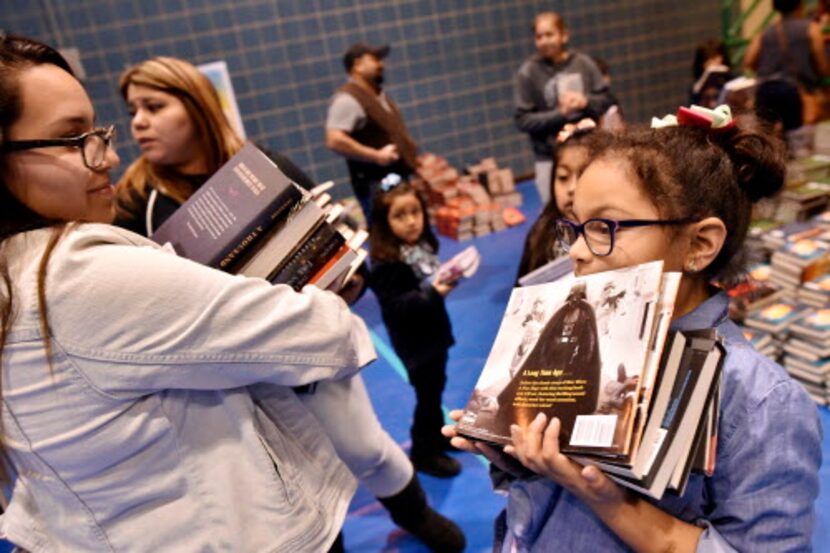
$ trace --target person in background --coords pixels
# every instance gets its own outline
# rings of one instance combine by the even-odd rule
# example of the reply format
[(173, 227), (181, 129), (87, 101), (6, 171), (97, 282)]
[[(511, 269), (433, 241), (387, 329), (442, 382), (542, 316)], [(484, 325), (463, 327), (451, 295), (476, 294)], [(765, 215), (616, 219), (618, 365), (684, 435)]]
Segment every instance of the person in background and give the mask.
[(385, 184), (375, 199), (370, 242), (371, 272), (369, 282), (379, 301), (383, 320), (394, 348), (404, 365), (416, 395), (416, 406), (411, 429), (412, 443), (410, 457), (417, 470), (437, 477), (453, 477), (461, 471), (460, 463), (444, 452), (451, 447), (441, 433), (443, 424), (442, 395), (446, 382), (446, 368), (449, 348), (455, 343), (444, 297), (454, 289), (455, 283), (440, 280), (437, 273), (440, 263), (437, 256), (438, 242), (427, 221), (425, 200), (407, 182)]
[[(120, 90), (131, 114), (131, 131), (143, 154), (130, 165), (116, 190), (118, 213), (117, 224), (148, 235), (169, 217), (208, 177), (241, 148), (243, 141), (235, 132), (223, 114), (218, 97), (209, 80), (190, 63), (176, 58), (157, 57), (128, 68), (121, 77)], [(361, 375), (356, 375), (351, 378), (317, 384), (313, 390), (307, 387), (297, 390), (299, 398), (321, 423), (340, 457), (389, 512), (394, 522), (412, 533), (432, 548), (442, 551), (455, 551), (463, 548), (464, 538), (459, 528), (428, 505), (425, 493), (406, 454), (379, 424)], [(290, 179), (307, 189), (313, 186), (311, 179), (287, 158), (275, 152), (268, 152), (274, 161)]]
[(761, 82), (758, 87), (755, 106), (759, 115), (779, 126), (779, 130), (784, 133), (792, 132), (805, 124), (813, 124), (826, 116), (825, 93), (821, 80), (830, 75), (830, 64), (825, 53), (823, 37), (818, 23), (804, 17), (802, 0), (773, 0), (773, 7), (781, 16), (762, 33), (754, 38), (747, 49), (744, 59), (745, 66), (756, 72)]
[(562, 16), (554, 12), (542, 12), (535, 17), (533, 24), (536, 52), (521, 65), (515, 79), (515, 103), (514, 120), (518, 129), (528, 134), (536, 160), (535, 166), (536, 186), (543, 204), (547, 204), (550, 199), (550, 187), (556, 136), (566, 123), (575, 122), (587, 117), (598, 120), (614, 102), (605, 81), (598, 67), (589, 56), (570, 49), (568, 45), (570, 37), (568, 28)]
[(597, 126), (601, 129), (610, 132), (620, 133), (626, 131), (626, 124), (621, 104), (615, 94), (611, 92), (611, 84), (612, 80), (608, 63), (602, 58), (592, 57), (601, 73), (605, 86), (609, 91), (609, 99), (610, 105), (600, 117)]
[(694, 82), (690, 90), (690, 103), (708, 108), (714, 108), (720, 103), (721, 95), (724, 85), (733, 78), (728, 52), (723, 41), (716, 39), (706, 39), (696, 46), (692, 67)]
[(577, 180), (582, 171), (607, 140), (607, 132), (596, 129), (592, 120), (584, 120), (578, 124), (569, 124), (560, 133), (559, 138), (560, 142), (556, 150), (556, 160), (553, 181), (551, 185), (551, 200), (546, 204), (538, 218), (533, 224), (526, 238), (517, 274), (517, 286), (518, 279), (549, 262), (566, 254), (555, 232), (555, 221), (562, 216), (572, 218), (571, 208)]
[[(663, 259), (665, 270), (683, 273), (671, 328), (677, 330), (716, 328), (724, 346), (716, 471), (710, 476), (692, 472), (684, 495), (668, 494), (655, 503), (616, 484), (595, 466), (576, 464), (558, 450), (559, 421), (540, 415), (525, 427), (512, 426), (512, 444), (502, 452), (455, 437), (454, 426), (444, 428), (455, 446), (484, 452), (507, 473), (497, 473), (497, 483), (509, 486), (508, 509), (498, 518), (496, 551), (541, 551), (553, 548), (574, 552), (659, 551), (810, 551), (821, 454), (821, 429), (817, 410), (804, 388), (775, 363), (755, 350), (728, 316), (728, 296), (710, 285), (713, 278), (732, 279), (741, 272), (740, 256), (754, 201), (776, 194), (783, 187), (786, 163), (784, 147), (778, 140), (760, 130), (754, 117), (748, 114), (735, 122), (726, 107), (709, 112), (705, 123), (680, 125), (674, 115), (655, 121), (656, 128), (615, 137), (586, 168), (579, 179), (573, 202), (573, 220), (561, 219), (557, 225), (579, 276)], [(520, 475), (515, 460), (535, 477), (512, 479), (508, 474)], [(637, 227), (620, 226), (627, 220), (639, 220)], [(450, 417), (458, 421), (462, 411), (453, 411)]]
[(290, 388), (323, 379), (346, 378), (376, 357), (366, 327), (337, 296), (310, 288), (300, 293), (259, 280), (238, 278), (173, 255), (148, 239), (111, 225), (115, 212), (110, 172), (120, 163), (112, 145), (114, 126), (99, 127), (88, 95), (58, 51), (31, 39), (2, 34), (0, 41), (0, 350), (2, 357), (2, 466), (7, 504), (2, 519), (2, 536), (24, 551), (204, 551), (220, 548), (238, 551), (326, 551), (338, 536), (356, 484), (319, 424)]
[(385, 69), (384, 60), (390, 52), (389, 45), (373, 46), (359, 42), (352, 45), (343, 56), (343, 64), (349, 79), (334, 95), (329, 106), (326, 122), (326, 144), (329, 149), (345, 157), (355, 195), (360, 204), (367, 221), (367, 226), (371, 226), (372, 202), (383, 178), (393, 172), (406, 180), (416, 169), (418, 146), (408, 131), (400, 109), (383, 90)]

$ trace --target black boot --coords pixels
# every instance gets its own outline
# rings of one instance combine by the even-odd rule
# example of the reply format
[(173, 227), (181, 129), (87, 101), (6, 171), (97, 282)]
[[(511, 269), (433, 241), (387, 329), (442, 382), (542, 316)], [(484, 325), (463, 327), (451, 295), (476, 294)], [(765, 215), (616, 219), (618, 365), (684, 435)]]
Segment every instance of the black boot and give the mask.
[(437, 477), (444, 478), (454, 477), (461, 472), (461, 466), (460, 462), (448, 455), (439, 448), (423, 452), (414, 451), (409, 455), (413, 465), (417, 471)]
[(428, 505), (426, 495), (418, 480), (417, 475), (413, 475), (412, 479), (403, 490), (393, 496), (385, 498), (378, 498), (381, 503), (389, 512), (393, 521), (402, 528), (410, 532), (436, 553), (459, 553), (464, 550), (466, 542), (463, 532), (456, 524), (433, 509)]

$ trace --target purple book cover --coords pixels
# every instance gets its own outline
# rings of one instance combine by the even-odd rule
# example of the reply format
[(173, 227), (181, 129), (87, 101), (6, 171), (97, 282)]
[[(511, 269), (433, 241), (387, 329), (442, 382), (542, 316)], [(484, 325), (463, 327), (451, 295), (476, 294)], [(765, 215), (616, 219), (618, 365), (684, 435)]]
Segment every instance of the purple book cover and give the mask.
[(290, 181), (270, 158), (253, 145), (248, 143), (198, 189), (150, 238), (160, 244), (170, 242), (178, 254), (194, 261), (217, 268), (227, 269), (264, 234), (266, 230), (302, 197), (302, 190)]

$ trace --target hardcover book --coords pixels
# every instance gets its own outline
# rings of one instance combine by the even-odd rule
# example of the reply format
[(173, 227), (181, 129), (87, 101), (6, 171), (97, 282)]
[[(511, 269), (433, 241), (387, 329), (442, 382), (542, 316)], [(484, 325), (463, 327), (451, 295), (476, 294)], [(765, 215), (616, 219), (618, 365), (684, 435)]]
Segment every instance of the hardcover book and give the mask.
[(618, 466), (608, 463), (599, 465), (614, 480), (643, 494), (659, 499), (673, 482), (678, 485), (685, 482), (691, 467), (692, 444), (705, 421), (707, 409), (717, 390), (724, 351), (714, 328), (674, 333), (666, 357), (657, 395), (640, 449), (637, 453), (633, 466)]
[(791, 324), (799, 318), (804, 315), (807, 308), (794, 302), (786, 300), (779, 300), (759, 310), (748, 315), (745, 320), (745, 324), (749, 327), (767, 331), (776, 334), (783, 331)]
[(479, 252), (475, 246), (469, 246), (444, 263), (437, 269), (435, 278), (440, 282), (447, 283), (453, 283), (463, 278), (468, 278), (476, 273), (480, 265), (481, 257)]
[(830, 336), (830, 309), (818, 309), (810, 308), (805, 311), (803, 316), (793, 323), (790, 328), (793, 334), (796, 336), (823, 344), (826, 344)]
[(519, 285), (526, 286), (548, 282), (552, 282), (567, 275), (573, 271), (573, 264), (571, 258), (567, 255), (562, 255), (522, 276), (518, 281)]
[(458, 432), (472, 439), (499, 444), (510, 443), (510, 424), (527, 425), (540, 411), (561, 420), (560, 444), (564, 452), (599, 452), (624, 455), (630, 451), (636, 409), (647, 365), (661, 291), (662, 261), (577, 278), (571, 277), (555, 282), (513, 289), (499, 332), (458, 427)]
[(260, 240), (268, 228), (281, 218), (303, 197), (304, 192), (286, 177), (271, 159), (252, 144), (248, 143), (212, 176), (176, 211), (150, 237), (159, 244), (170, 243), (179, 255), (212, 267), (233, 271), (240, 258)]

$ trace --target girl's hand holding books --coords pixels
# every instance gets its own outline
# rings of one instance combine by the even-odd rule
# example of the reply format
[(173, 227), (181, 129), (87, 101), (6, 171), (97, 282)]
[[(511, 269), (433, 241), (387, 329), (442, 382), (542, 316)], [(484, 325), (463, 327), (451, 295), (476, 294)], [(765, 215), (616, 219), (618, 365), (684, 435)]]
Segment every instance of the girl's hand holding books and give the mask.
[(441, 296), (445, 296), (454, 289), (458, 281), (448, 282), (435, 278), (432, 282), (433, 287)]
[[(450, 424), (442, 427), (442, 434), (451, 439), (451, 445), (459, 450), (482, 455), (486, 458), (494, 465), (502, 471), (517, 478), (528, 475), (526, 469), (519, 464), (514, 458), (496, 448), (480, 442), (471, 441), (458, 435), (454, 424)], [(464, 412), (464, 410), (451, 410), (447, 416), (454, 421), (459, 421)]]
[(505, 446), (504, 451), (514, 457), (525, 467), (536, 473), (555, 481), (595, 509), (616, 505), (625, 500), (626, 492), (596, 467), (579, 465), (560, 452), (559, 447), (559, 419), (555, 418), (548, 425), (546, 416), (541, 413), (524, 429), (515, 424), (511, 426), (512, 445)]

